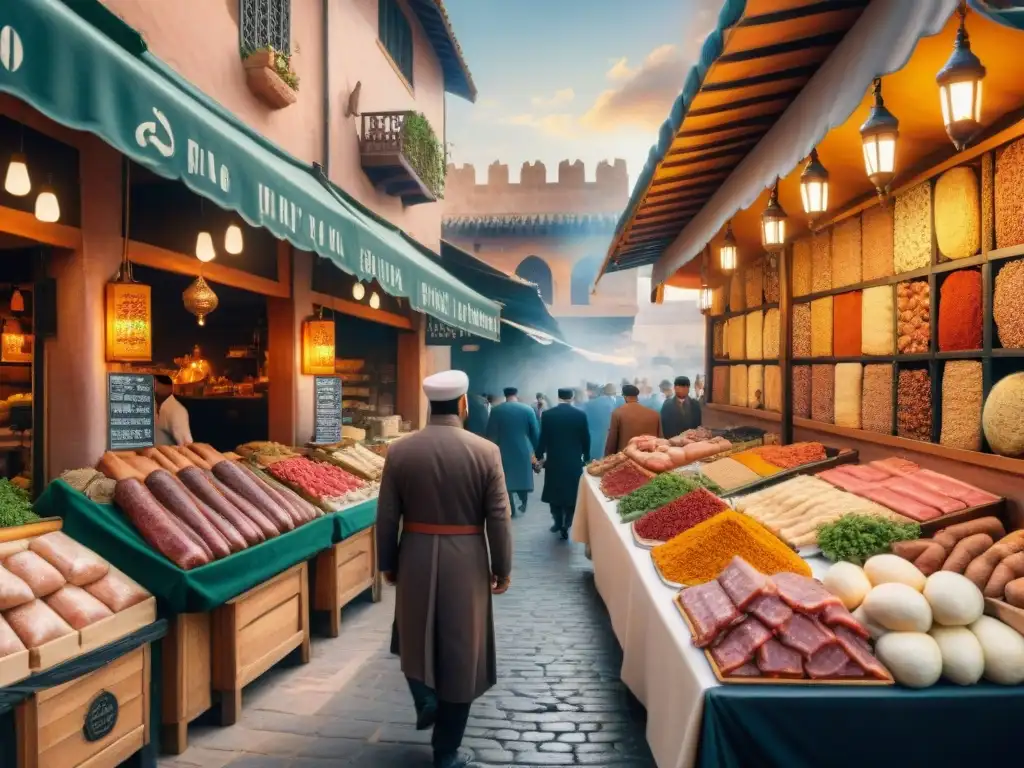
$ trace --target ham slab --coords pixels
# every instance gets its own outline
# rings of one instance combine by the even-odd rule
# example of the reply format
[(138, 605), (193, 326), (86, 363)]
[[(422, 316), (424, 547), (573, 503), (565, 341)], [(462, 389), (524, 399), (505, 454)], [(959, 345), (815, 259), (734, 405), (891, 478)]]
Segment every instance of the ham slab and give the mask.
[(778, 631), (778, 637), (783, 644), (799, 652), (809, 659), (825, 646), (836, 644), (837, 640), (833, 632), (812, 617), (797, 613), (784, 625)]
[(841, 604), (840, 600), (825, 589), (823, 585), (815, 579), (794, 573), (781, 573), (773, 576), (772, 580), (782, 600), (796, 611), (804, 613), (818, 613), (829, 605)]
[(829, 605), (819, 616), (820, 620), (828, 627), (835, 632), (837, 627), (843, 627), (852, 632), (866, 639), (870, 636), (869, 631), (842, 604), (838, 605)]
[(929, 489), (941, 494), (950, 496), (963, 502), (969, 506), (976, 506), (997, 501), (999, 497), (958, 480), (927, 469), (922, 469), (913, 475), (913, 479), (926, 484)]
[(858, 492), (859, 495), (883, 505), (893, 511), (919, 522), (923, 522), (940, 517), (942, 513), (936, 508), (919, 501), (915, 498), (882, 486), (873, 486)]
[(839, 644), (851, 659), (869, 675), (875, 678), (885, 680), (889, 679), (889, 675), (884, 666), (875, 658), (867, 641), (843, 626), (835, 628), (835, 635)]
[(946, 514), (964, 509), (967, 505), (959, 500), (943, 494), (934, 492), (926, 486), (915, 480), (914, 475), (904, 477), (890, 478), (880, 484), (884, 487), (913, 498)]
[(788, 622), (793, 615), (793, 610), (776, 595), (763, 595), (753, 600), (748, 609), (749, 613), (754, 616), (764, 624), (774, 630)]
[(878, 468), (867, 465), (846, 464), (835, 468), (841, 473), (865, 482), (874, 483), (885, 481), (891, 477), (889, 473)]
[(773, 638), (760, 647), (757, 654), (757, 667), (764, 676), (783, 678), (803, 678), (803, 657), (799, 652), (787, 647)]
[(728, 632), (721, 642), (711, 649), (711, 654), (723, 675), (728, 674), (752, 660), (759, 647), (772, 638), (772, 632), (756, 619), (748, 618)]
[(744, 611), (757, 598), (764, 594), (774, 593), (775, 588), (770, 579), (737, 555), (722, 571), (717, 579), (728, 596), (739, 610)]
[(683, 590), (680, 595), (680, 602), (697, 635), (694, 641), (695, 647), (705, 647), (711, 644), (723, 630), (742, 619), (741, 613), (717, 581), (711, 581), (706, 583)]
[(869, 462), (868, 466), (882, 471), (892, 476), (898, 476), (909, 475), (917, 472), (921, 468), (917, 464), (909, 460), (897, 457), (890, 457), (886, 459)]
[(731, 677), (761, 677), (762, 674), (758, 667), (753, 662), (749, 662), (732, 671), (729, 675)]
[(804, 665), (805, 670), (810, 677), (815, 679), (840, 677), (850, 661), (850, 657), (840, 644), (831, 644), (823, 647), (810, 657)]
[(817, 477), (822, 479), (828, 482), (832, 485), (848, 492), (858, 494), (862, 491), (870, 487), (871, 483), (856, 478), (851, 475), (841, 472), (838, 467), (818, 473)]

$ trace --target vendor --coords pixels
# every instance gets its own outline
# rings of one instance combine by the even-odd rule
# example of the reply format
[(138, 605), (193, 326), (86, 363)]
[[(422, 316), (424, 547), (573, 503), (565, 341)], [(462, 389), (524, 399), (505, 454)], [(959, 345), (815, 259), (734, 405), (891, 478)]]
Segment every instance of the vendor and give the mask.
[(168, 375), (156, 375), (154, 379), (154, 394), (157, 410), (155, 441), (157, 445), (186, 445), (193, 442), (190, 427), (188, 411), (173, 395), (173, 381)]

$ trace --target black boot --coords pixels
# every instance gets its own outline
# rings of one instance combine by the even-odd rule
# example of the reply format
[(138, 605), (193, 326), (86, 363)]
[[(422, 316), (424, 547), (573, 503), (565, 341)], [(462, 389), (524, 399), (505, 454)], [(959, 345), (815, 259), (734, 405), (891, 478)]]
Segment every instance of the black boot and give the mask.
[(470, 765), (473, 759), (473, 755), (467, 751), (460, 749), (455, 752), (443, 756), (435, 754), (434, 759), (434, 768), (465, 768)]

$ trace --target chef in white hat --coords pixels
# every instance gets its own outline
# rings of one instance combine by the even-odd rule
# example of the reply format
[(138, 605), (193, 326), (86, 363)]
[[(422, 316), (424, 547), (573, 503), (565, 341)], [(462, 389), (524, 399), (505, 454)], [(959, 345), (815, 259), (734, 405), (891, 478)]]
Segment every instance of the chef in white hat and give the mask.
[(498, 446), (463, 428), (468, 412), (468, 376), (454, 369), (425, 378), (422, 386), (431, 406), (428, 427), (391, 445), (381, 482), (376, 530), (379, 566), (389, 584), (397, 585), (396, 612), (391, 651), (399, 655), (417, 710), (417, 729), (433, 728), (434, 768), (463, 768), (473, 757), (460, 750), (472, 702), (496, 683), (497, 672), (491, 598), (509, 589), (512, 554), (510, 507)]

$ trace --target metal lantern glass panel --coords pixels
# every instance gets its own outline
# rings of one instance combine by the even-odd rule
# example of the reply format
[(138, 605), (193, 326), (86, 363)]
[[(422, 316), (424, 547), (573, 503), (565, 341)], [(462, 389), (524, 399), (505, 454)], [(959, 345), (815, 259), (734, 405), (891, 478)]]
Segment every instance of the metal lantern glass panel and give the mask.
[(762, 223), (761, 227), (763, 248), (770, 252), (775, 252), (784, 248), (786, 235), (786, 214), (778, 200), (778, 180), (773, 188), (768, 205), (762, 215)]
[(205, 326), (205, 318), (216, 309), (219, 303), (219, 298), (201, 275), (184, 291), (182, 295), (185, 308), (197, 318), (198, 325)]
[(304, 321), (303, 326), (303, 374), (310, 375), (331, 375), (335, 373), (335, 324), (333, 320), (316, 319)]
[(820, 161), (816, 149), (813, 149), (800, 178), (802, 201), (805, 213), (813, 217), (818, 216), (826, 212), (828, 208), (829, 186), (829, 175), (827, 170)]
[(699, 296), (699, 308), (702, 313), (710, 311), (712, 304), (712, 290), (708, 285), (704, 284), (700, 287)]
[(952, 54), (935, 78), (939, 86), (941, 107), (944, 125), (949, 136), (958, 150), (962, 150), (981, 129), (982, 83), (987, 71), (979, 59), (973, 52), (965, 25), (966, 7), (960, 6), (960, 23)]
[(725, 234), (723, 244), (719, 252), (719, 263), (720, 271), (725, 274), (730, 274), (737, 268), (738, 252), (737, 243), (732, 231), (730, 221)]
[(152, 313), (151, 286), (132, 282), (111, 282), (106, 285), (106, 361), (111, 362), (135, 362), (150, 361), (152, 357)]
[(860, 128), (866, 173), (869, 179), (880, 193), (886, 192), (895, 175), (896, 145), (899, 133), (899, 121), (885, 106), (881, 91), (881, 80), (876, 78), (874, 86), (874, 97), (875, 101), (868, 118)]

